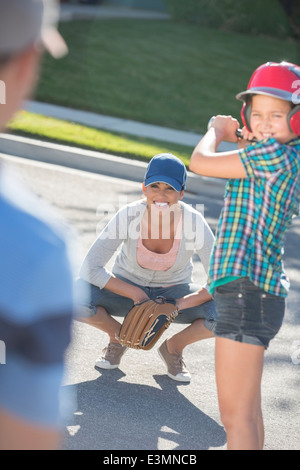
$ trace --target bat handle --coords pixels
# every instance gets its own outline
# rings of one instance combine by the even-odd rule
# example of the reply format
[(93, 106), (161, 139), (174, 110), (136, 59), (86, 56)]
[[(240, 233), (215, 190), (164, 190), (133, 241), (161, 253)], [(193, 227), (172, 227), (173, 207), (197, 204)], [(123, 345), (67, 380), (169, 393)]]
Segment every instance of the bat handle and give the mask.
[(237, 137), (248, 141), (249, 142), (257, 142), (257, 140), (254, 136), (251, 140), (249, 139), (244, 139), (242, 132), (242, 130), (241, 129), (237, 129), (236, 134)]
[(242, 129), (241, 131), (241, 129), (237, 129), (236, 132), (236, 136), (239, 138), (243, 139)]

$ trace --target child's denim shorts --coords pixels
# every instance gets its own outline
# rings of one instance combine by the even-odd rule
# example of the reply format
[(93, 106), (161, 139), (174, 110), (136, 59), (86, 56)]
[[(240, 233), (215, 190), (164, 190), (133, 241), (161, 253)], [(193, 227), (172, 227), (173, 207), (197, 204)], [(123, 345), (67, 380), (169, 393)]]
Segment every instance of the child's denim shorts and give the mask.
[(217, 323), (214, 336), (228, 338), (237, 341), (261, 346), (268, 347), (270, 341), (278, 332), (282, 324), (285, 310), (285, 298), (273, 295), (256, 286), (246, 276), (217, 287), (213, 295), (216, 304), (217, 316)]
[[(96, 313), (98, 305), (102, 307), (112, 316), (120, 316), (124, 317), (133, 306), (133, 300), (114, 293), (106, 289), (101, 289), (80, 278), (76, 280), (76, 287), (79, 291), (88, 293), (86, 298), (83, 302), (81, 299), (82, 307), (78, 309), (78, 317), (92, 317)], [(204, 319), (204, 324), (207, 329), (214, 331), (216, 323), (216, 310), (214, 300), (209, 301), (196, 307), (182, 310), (175, 320), (175, 322), (189, 324), (198, 319)], [(144, 290), (148, 297), (153, 300), (159, 296), (163, 296), (168, 299), (177, 299), (200, 290), (201, 286), (196, 284), (181, 284), (165, 287), (149, 287), (139, 286), (123, 278), (119, 278), (129, 283), (137, 286)]]

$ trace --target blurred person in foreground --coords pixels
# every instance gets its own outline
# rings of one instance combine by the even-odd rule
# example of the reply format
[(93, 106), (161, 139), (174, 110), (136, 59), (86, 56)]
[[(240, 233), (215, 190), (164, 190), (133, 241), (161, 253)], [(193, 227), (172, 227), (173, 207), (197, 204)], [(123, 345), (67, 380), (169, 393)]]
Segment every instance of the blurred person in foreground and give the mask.
[[(71, 264), (69, 260), (67, 238), (57, 217), (51, 214), (51, 209), (41, 203), (25, 189), (21, 188), (7, 168), (0, 162), (0, 339), (5, 348), (5, 359), (0, 366), (0, 449), (57, 449), (60, 444), (62, 421), (59, 396), (64, 369), (64, 354), (70, 341), (70, 329), (73, 313), (73, 289)], [(4, 130), (6, 124), (30, 95), (36, 83), (42, 51), (44, 47), (55, 57), (61, 57), (68, 49), (55, 27), (58, 16), (57, 6), (54, 1), (30, 0), (0, 0), (0, 83), (6, 94), (0, 105), (0, 131)]]

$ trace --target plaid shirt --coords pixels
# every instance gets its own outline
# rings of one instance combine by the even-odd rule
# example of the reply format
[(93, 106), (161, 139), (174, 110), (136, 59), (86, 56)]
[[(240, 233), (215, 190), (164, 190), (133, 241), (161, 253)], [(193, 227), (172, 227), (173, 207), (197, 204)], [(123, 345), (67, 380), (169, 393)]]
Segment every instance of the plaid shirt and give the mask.
[(286, 144), (280, 144), (275, 139), (271, 138), (250, 145), (238, 152), (247, 174), (247, 179), (230, 179), (227, 184), (224, 205), (219, 221), (214, 248), (212, 255), (208, 282), (212, 283), (228, 276), (248, 276), (252, 282), (266, 291), (276, 295), (286, 296), (289, 288), (289, 281), (283, 268), (282, 257), (285, 233), (295, 215), (299, 215), (300, 189), (299, 181), (300, 169), (300, 138), (295, 139)]

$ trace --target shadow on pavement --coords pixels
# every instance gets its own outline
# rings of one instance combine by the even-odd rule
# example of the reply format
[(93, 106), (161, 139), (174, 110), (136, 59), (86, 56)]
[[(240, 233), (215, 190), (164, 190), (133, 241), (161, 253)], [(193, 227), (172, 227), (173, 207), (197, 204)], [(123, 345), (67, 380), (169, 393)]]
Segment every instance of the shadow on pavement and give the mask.
[(67, 424), (68, 431), (64, 443), (64, 449), (71, 450), (150, 450), (160, 449), (177, 450), (183, 449), (190, 450), (203, 450), (224, 445), (226, 441), (225, 433), (222, 427), (188, 400), (180, 393), (180, 389), (184, 384), (175, 383), (165, 376), (155, 375), (154, 378), (159, 387), (155, 387), (147, 385), (127, 383), (122, 380), (125, 375), (120, 369), (113, 371), (102, 371), (98, 379), (65, 386), (66, 392), (77, 392), (77, 406), (71, 422)]

